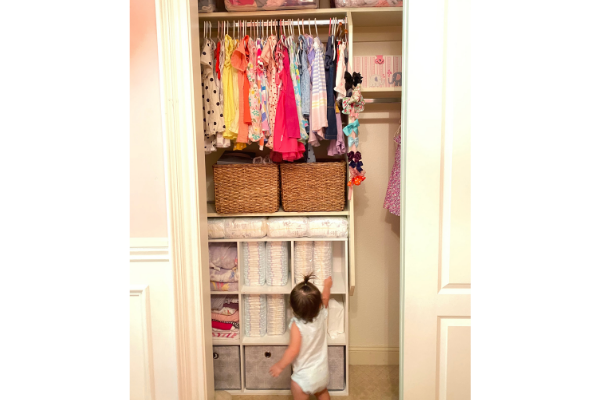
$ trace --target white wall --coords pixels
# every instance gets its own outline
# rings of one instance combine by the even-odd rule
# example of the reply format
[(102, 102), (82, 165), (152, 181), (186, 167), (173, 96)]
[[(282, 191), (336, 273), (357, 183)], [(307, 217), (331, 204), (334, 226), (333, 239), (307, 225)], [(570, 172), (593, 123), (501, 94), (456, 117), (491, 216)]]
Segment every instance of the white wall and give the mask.
[(166, 189), (165, 188), (159, 83), (158, 54), (155, 7), (154, 0), (130, 0), (130, 7), (130, 206), (130, 237), (167, 237)]

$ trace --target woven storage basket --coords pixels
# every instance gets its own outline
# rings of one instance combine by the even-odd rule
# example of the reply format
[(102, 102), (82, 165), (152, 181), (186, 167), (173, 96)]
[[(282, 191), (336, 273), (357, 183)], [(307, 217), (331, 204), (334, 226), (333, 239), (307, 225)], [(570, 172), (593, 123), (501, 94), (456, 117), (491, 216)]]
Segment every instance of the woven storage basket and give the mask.
[(336, 162), (298, 163), (280, 164), (282, 193), (282, 205), (284, 210), (290, 212), (342, 211), (344, 210), (345, 204), (346, 172), (346, 161)]
[(213, 165), (215, 193), (215, 204), (216, 212), (222, 214), (251, 213), (273, 213), (279, 211), (279, 179), (278, 166), (274, 164), (237, 164), (233, 165)]

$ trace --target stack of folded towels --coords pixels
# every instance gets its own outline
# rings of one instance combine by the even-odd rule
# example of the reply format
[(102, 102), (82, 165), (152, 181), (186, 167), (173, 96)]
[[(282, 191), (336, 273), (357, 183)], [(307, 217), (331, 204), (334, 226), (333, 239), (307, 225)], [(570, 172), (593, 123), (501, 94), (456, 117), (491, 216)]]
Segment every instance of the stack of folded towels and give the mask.
[(244, 298), (245, 299), (244, 308), (245, 324), (244, 322), (246, 336), (263, 336), (266, 334), (267, 326), (267, 304), (266, 295), (245, 295)]
[(210, 283), (212, 291), (238, 291), (239, 274), (238, 270), (237, 243), (209, 243), (209, 261)]
[(313, 274), (316, 277), (311, 278), (311, 282), (322, 291), (324, 288), (324, 280), (332, 276), (333, 258), (333, 245), (331, 241), (307, 241), (305, 242), (295, 242), (294, 253), (295, 284), (302, 282), (305, 275)]
[(239, 334), (239, 303), (238, 296), (234, 295), (212, 295), (211, 299), (212, 337), (235, 339)]
[(242, 242), (243, 259), (244, 283), (249, 286), (260, 286), (265, 284), (266, 278), (266, 247), (265, 242)]
[(282, 294), (276, 294), (272, 295), (267, 295), (267, 335), (283, 335), (286, 331), (286, 311), (284, 295)]
[(266, 242), (266, 284), (272, 286), (285, 286), (288, 281), (288, 247), (286, 242)]

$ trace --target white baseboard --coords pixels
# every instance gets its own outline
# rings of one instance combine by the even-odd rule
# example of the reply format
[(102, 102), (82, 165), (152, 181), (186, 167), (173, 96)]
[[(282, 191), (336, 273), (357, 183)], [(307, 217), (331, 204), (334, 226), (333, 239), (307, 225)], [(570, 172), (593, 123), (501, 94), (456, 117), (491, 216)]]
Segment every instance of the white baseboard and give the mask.
[(372, 347), (350, 346), (349, 353), (350, 357), (349, 364), (352, 365), (399, 365), (399, 347)]
[(168, 238), (130, 238), (130, 261), (169, 261), (169, 249)]

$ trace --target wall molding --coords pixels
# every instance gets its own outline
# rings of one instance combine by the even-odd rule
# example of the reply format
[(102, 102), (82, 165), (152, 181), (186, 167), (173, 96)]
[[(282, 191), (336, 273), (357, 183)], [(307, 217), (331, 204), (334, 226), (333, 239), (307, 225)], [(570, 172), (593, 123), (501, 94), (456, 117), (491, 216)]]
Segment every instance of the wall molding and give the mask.
[(141, 320), (141, 329), (144, 364), (144, 399), (151, 400), (156, 399), (155, 388), (153, 352), (151, 325), (149, 287), (148, 285), (132, 285), (130, 288), (130, 297), (139, 297), (139, 309), (137, 310), (140, 314)]
[(399, 347), (375, 347), (349, 346), (349, 353), (350, 356), (349, 365), (399, 365)]
[(130, 238), (130, 262), (143, 261), (170, 261), (168, 238)]

